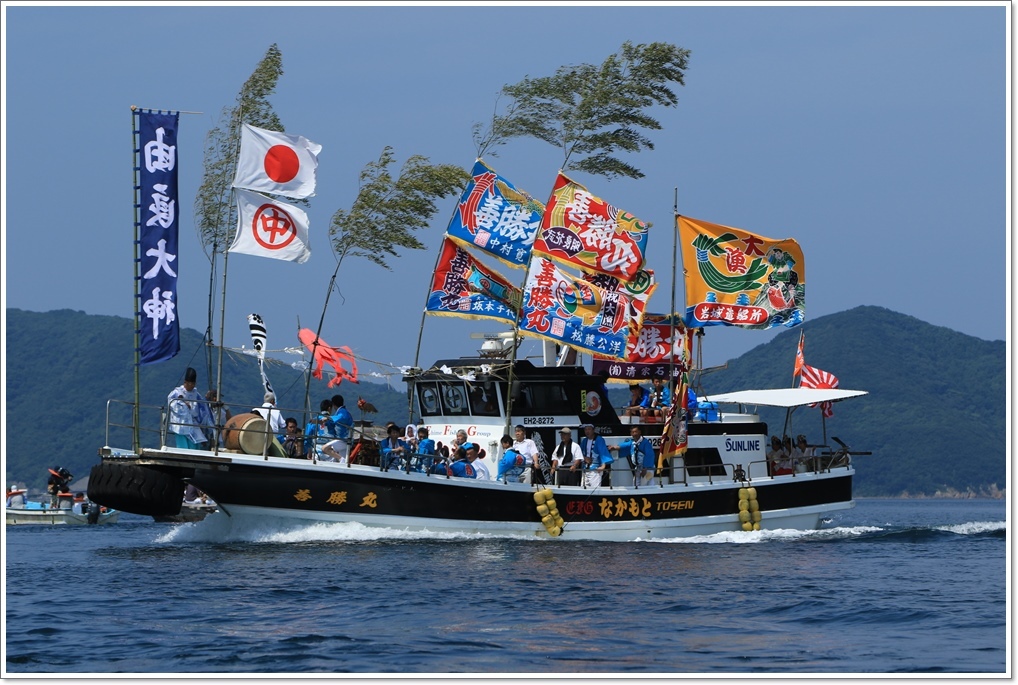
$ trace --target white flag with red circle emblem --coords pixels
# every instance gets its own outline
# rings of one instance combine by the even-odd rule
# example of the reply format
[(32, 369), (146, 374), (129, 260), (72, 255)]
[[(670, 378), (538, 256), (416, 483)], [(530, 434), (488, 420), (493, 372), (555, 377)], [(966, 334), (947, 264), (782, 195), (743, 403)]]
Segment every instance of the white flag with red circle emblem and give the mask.
[(256, 193), (243, 190), (236, 190), (239, 222), (235, 238), (228, 251), (295, 262), (299, 264), (307, 261), (311, 255), (308, 239), (309, 220), (306, 213), (296, 206), (277, 201)]
[(303, 137), (267, 130), (244, 124), (241, 135), (241, 147), (233, 187), (282, 195), (298, 200), (315, 195), (317, 156), (323, 147)]

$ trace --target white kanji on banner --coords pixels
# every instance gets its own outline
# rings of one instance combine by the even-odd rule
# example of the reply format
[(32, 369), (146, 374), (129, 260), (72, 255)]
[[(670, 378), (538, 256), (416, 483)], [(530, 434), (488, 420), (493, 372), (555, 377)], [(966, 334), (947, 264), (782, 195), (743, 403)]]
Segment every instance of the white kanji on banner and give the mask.
[(282, 195), (298, 200), (315, 195), (317, 159), (322, 147), (304, 137), (271, 131), (244, 124), (241, 135), (241, 147), (233, 187)]
[(246, 254), (302, 263), (308, 260), (311, 253), (308, 243), (309, 220), (305, 212), (295, 206), (271, 199), (256, 193), (240, 190), (236, 190), (239, 222), (235, 238), (228, 252)]

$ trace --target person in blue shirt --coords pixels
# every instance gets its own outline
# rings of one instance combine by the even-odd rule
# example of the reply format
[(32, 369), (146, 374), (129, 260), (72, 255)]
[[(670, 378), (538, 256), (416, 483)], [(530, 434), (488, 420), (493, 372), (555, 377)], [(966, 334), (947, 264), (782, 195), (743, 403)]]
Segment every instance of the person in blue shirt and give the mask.
[(454, 477), (471, 478), (477, 478), (476, 473), (473, 467), (467, 459), (466, 450), (462, 447), (457, 447), (453, 463), (447, 469), (449, 475)]
[[(321, 452), (325, 445), (336, 438), (334, 426), (331, 417), (331, 400), (325, 399), (321, 401), (319, 413), (308, 422), (305, 428), (305, 453), (309, 458), (313, 456), (322, 457)], [(325, 460), (332, 461), (333, 457), (326, 457)]]
[(399, 426), (395, 424), (390, 424), (387, 428), (387, 438), (383, 440), (380, 446), (382, 469), (387, 470), (391, 468), (400, 469), (403, 458), (410, 454), (411, 451), (409, 446), (404, 440), (399, 437), (401, 432)]
[(641, 410), (641, 415), (645, 417), (663, 417), (667, 412), (668, 408), (671, 404), (671, 391), (664, 382), (664, 378), (656, 377), (652, 381), (652, 389), (650, 393), (650, 400), (648, 408)]
[(418, 461), (417, 471), (429, 472), (434, 465), (437, 448), (435, 441), (429, 438), (430, 434), (428, 428), (424, 426), (420, 426), (417, 430), (417, 435), (415, 440), (411, 444)]
[(648, 484), (652, 482), (656, 465), (656, 457), (650, 441), (643, 437), (641, 428), (637, 425), (632, 425), (630, 432), (631, 437), (612, 449), (617, 449), (620, 456), (628, 461), (634, 473), (634, 484), (637, 488), (642, 484)]
[(499, 461), (496, 480), (504, 482), (511, 481), (518, 481), (526, 462), (523, 455), (513, 448), (513, 440), (509, 435), (505, 435), (499, 440), (503, 450), (503, 454)]
[(651, 400), (650, 392), (638, 384), (631, 384), (630, 389), (631, 397), (629, 405), (625, 409), (625, 416), (640, 416), (644, 410), (649, 409)]
[(603, 476), (614, 460), (611, 456), (604, 438), (597, 434), (593, 424), (586, 423), (581, 426), (584, 432), (584, 436), (580, 441), (580, 448), (583, 455), (583, 463), (572, 467), (582, 469), (584, 478), (583, 483), (586, 488), (595, 488), (601, 485)]
[(353, 424), (353, 417), (344, 405), (344, 397), (338, 394), (332, 397), (331, 402), (332, 412), (331, 419), (335, 433), (335, 438), (323, 446), (322, 453), (341, 463), (346, 463), (349, 452), (349, 443), (352, 436)]

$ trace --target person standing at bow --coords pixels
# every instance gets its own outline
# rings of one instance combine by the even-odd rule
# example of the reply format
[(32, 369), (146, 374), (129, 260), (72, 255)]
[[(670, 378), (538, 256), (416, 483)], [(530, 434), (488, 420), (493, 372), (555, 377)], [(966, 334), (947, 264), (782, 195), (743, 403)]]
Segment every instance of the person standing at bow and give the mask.
[(580, 447), (584, 462), (578, 466), (583, 472), (583, 481), (584, 487), (591, 488), (599, 487), (602, 483), (603, 476), (614, 460), (611, 456), (604, 438), (596, 434), (596, 430), (592, 424), (587, 423), (580, 426), (584, 431), (584, 436), (580, 441)]
[(178, 449), (195, 449), (204, 448), (207, 442), (207, 438), (201, 428), (207, 424), (202, 420), (208, 412), (201, 409), (202, 396), (196, 389), (197, 372), (189, 366), (185, 371), (183, 384), (173, 389), (168, 395), (169, 419), (168, 431), (174, 435), (175, 445)]
[(630, 431), (631, 437), (623, 442), (617, 447), (610, 448), (618, 450), (620, 456), (626, 458), (633, 470), (634, 476), (634, 485), (638, 487), (644, 484), (651, 484), (656, 466), (656, 459), (653, 447), (650, 442), (642, 434), (641, 428), (637, 425), (633, 425)]

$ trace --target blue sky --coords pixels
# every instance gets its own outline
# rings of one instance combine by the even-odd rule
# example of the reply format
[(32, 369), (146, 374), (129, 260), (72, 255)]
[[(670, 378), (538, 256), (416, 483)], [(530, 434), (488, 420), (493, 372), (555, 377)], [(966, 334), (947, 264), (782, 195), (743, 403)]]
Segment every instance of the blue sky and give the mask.
[[(194, 231), (193, 201), (201, 178), (203, 138), (273, 42), (281, 48), (284, 72), (272, 101), (288, 132), (322, 144), (317, 193), (310, 205), (312, 258), (304, 266), (236, 254), (229, 262), (225, 344), (251, 347), (245, 316), (255, 311), (265, 318), (271, 350), (295, 345), (298, 326), (316, 327), (335, 262), (325, 235), (331, 215), (353, 202), (361, 169), (389, 145), (401, 164), (411, 153), (470, 169), (475, 157), (470, 126), (489, 117), (501, 86), (577, 63), (599, 64), (623, 43), (671, 42), (692, 52), (678, 107), (654, 111), (664, 130), (649, 133), (656, 148), (627, 158), (646, 174), (640, 181), (569, 174), (595, 194), (651, 223), (648, 261), (664, 281), (649, 311), (669, 309), (673, 198), (677, 188), (680, 213), (773, 237), (798, 239), (807, 261), (807, 341), (810, 319), (864, 305), (878, 305), (985, 339), (1004, 339), (1009, 332), (1009, 11), (1005, 4), (811, 7), (657, 4), (649, 6), (284, 6), (52, 7), (4, 4), (5, 58), (3, 273), (5, 306), (40, 312), (66, 308), (104, 315), (133, 316), (131, 106), (203, 112), (181, 116), (178, 151), (181, 189), (178, 311), (183, 327), (205, 330), (210, 267)], [(394, 259), (391, 273), (365, 261), (345, 260), (321, 336), (331, 345), (347, 345), (366, 359), (396, 366), (412, 363), (428, 282), (456, 198), (448, 197), (422, 240), (429, 248)], [(485, 160), (501, 174), (540, 199), (547, 198), (561, 163), (560, 151), (546, 144), (518, 139)], [(420, 362), (475, 352), (469, 331), (499, 331), (496, 323), (427, 317)], [(717, 365), (771, 339), (773, 333), (713, 328), (706, 335), (703, 362)], [(171, 364), (186, 365), (194, 351), (185, 349)], [(524, 354), (539, 354), (538, 342), (526, 342)], [(363, 362), (361, 373), (390, 370)], [(523, 272), (506, 270), (517, 283)]]

